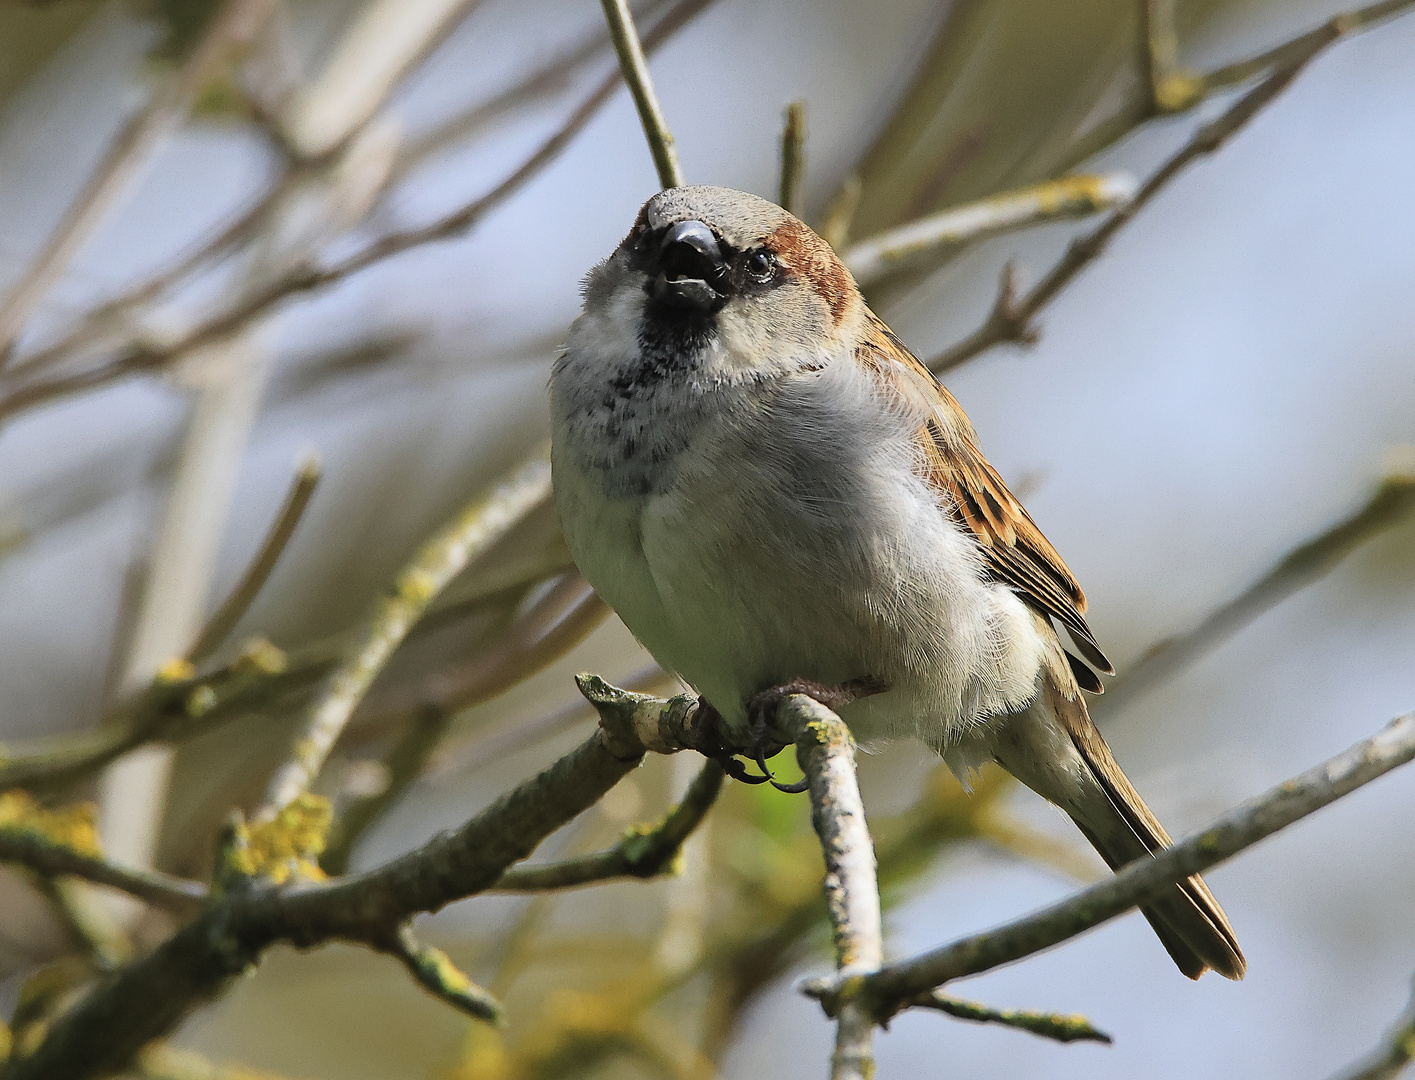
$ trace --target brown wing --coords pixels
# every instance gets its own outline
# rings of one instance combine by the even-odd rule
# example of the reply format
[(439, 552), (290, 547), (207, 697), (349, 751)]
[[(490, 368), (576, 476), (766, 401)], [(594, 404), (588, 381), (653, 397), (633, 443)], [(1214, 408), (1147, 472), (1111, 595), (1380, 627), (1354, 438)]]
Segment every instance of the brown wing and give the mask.
[(871, 315), (871, 330), (860, 350), (860, 360), (895, 392), (917, 404), (929, 406), (919, 435), (929, 482), (949, 500), (959, 519), (977, 539), (991, 573), (1035, 606), (1060, 622), (1087, 661), (1105, 673), (1114, 673), (1085, 620), (1086, 598), (1070, 570), (978, 448), (974, 429), (954, 398), (883, 322)]

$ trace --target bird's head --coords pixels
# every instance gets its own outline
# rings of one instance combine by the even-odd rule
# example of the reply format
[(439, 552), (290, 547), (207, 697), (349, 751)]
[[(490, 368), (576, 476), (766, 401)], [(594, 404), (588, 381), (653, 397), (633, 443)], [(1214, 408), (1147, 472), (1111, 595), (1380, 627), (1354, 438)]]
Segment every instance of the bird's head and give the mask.
[(694, 186), (665, 190), (646, 202), (629, 234), (610, 258), (595, 268), (585, 281), (585, 314), (596, 321), (608, 319), (633, 332), (642, 346), (692, 352), (720, 373), (759, 373), (797, 368), (836, 346), (863, 306), (853, 279), (828, 245), (807, 226), (775, 204), (754, 195), (722, 187)]

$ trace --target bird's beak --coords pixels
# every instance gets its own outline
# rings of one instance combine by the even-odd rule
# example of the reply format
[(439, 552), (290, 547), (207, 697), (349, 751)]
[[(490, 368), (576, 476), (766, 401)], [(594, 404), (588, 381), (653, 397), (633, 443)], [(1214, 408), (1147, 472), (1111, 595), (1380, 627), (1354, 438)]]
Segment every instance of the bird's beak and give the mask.
[(726, 266), (718, 242), (710, 229), (702, 221), (690, 220), (676, 224), (667, 230), (660, 248), (659, 259), (659, 272), (653, 281), (652, 290), (654, 298), (670, 306), (691, 309), (706, 313), (718, 310), (725, 298), (716, 286), (725, 278)]

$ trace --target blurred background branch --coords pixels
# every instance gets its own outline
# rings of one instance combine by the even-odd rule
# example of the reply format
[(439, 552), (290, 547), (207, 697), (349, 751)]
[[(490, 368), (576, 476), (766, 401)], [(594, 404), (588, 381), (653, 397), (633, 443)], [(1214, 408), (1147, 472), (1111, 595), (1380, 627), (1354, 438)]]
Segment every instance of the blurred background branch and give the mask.
[[(270, 5), (257, 30), (227, 35), (219, 20), (263, 5), (68, 3), (0, 6), (0, 301), (9, 363), (0, 374), (0, 663), (7, 721), (0, 787), (29, 787), (39, 812), (79, 813), (100, 768), (136, 746), (175, 746), (170, 784), (112, 784), (143, 811), (149, 861), (0, 829), (0, 895), (0, 998), (25, 1061), (105, 973), (157, 956), (203, 893), (218, 825), (232, 806), (254, 807), (334, 668), (367, 645), (369, 606), (441, 523), (529, 454), (544, 432), (539, 396), (584, 268), (611, 248), (655, 183), (630, 104), (595, 5), (300, 0)], [(1252, 0), (1021, 6), (993, 0), (814, 6), (655, 0), (613, 10), (625, 32), (637, 21), (662, 95), (630, 64), (664, 166), (669, 112), (689, 175), (775, 195), (831, 237), (906, 340), (952, 364), (994, 343), (964, 334), (1005, 256), (1053, 268), (1031, 289), (1005, 270), (999, 340), (1029, 341), (1046, 309), (1049, 351), (1019, 379), (1003, 365), (969, 369), (956, 387), (1010, 479), (1043, 476), (1032, 507), (1092, 592), (1098, 627), (1113, 643), (1163, 641), (1115, 681), (1097, 706), (1122, 709), (1165, 679), (1180, 680), (1162, 723), (1125, 726), (1126, 756), (1186, 778), (1171, 799), (1195, 822), (1330, 743), (1332, 718), (1408, 701), (1400, 611), (1408, 608), (1408, 479), (1397, 464), (1365, 507), (1325, 531), (1382, 447), (1409, 441), (1408, 337), (1383, 239), (1402, 235), (1401, 200), (1377, 205), (1380, 185), (1407, 172), (1395, 126), (1404, 25), (1336, 51), (1288, 94), (1295, 72), (1329, 43), (1412, 5), (1266, 7)], [(791, 975), (829, 949), (821, 854), (799, 798), (713, 782), (685, 755), (634, 771), (507, 884), (685, 867), (683, 875), (466, 904), (420, 922), (396, 966), (351, 949), (295, 959), (278, 950), (215, 1008), (133, 1062), (133, 1075), (235, 1077), (244, 1066), (351, 1080), (756, 1075), (766, 1053), (784, 1074), (821, 1071), (783, 1011)], [(569, 672), (593, 667), (644, 693), (676, 692), (575, 574), (543, 500), (447, 581), (369, 670), (302, 806), (300, 875), (382, 867), (566, 752), (595, 721), (569, 694)], [(1165, 998), (1121, 930), (1066, 950), (1063, 1007), (1083, 1007), (1122, 1037), (1094, 1072), (1167, 1076), (1214, 1070), (1200, 1041), (1140, 1059), (1169, 1024), (1234, 1029), (1275, 1075), (1352, 1058), (1377, 1006), (1363, 989), (1411, 966), (1398, 920), (1381, 924), (1380, 958), (1363, 957), (1345, 925), (1401, 894), (1400, 789), (1389, 784), (1378, 825), (1348, 808), (1346, 841), (1290, 839), (1251, 858), (1331, 862), (1336, 871), (1279, 910), (1234, 876), (1222, 883), (1236, 921), (1307, 942), (1258, 969), (1215, 1022), (1200, 996)], [(973, 912), (1012, 906), (1029, 881), (1094, 878), (1100, 866), (1033, 819), (1024, 795), (990, 769), (966, 792), (913, 746), (859, 759), (885, 910), (898, 941), (966, 935)], [(881, 1076), (920, 1071), (945, 1050), (959, 1075), (1054, 1072), (1026, 1049), (976, 1051), (972, 1025), (900, 1027), (878, 1046)], [(1067, 1030), (1062, 1014), (1006, 1011), (932, 994), (958, 1017)], [(504, 1029), (431, 1006), (406, 974), (461, 1011), (482, 1007), (473, 976), (506, 1004)], [(1048, 958), (1011, 971), (998, 999), (1046, 1001)], [(80, 877), (151, 902), (121, 925), (97, 910)], [(1300, 704), (1254, 648), (1274, 637), (1302, 668)], [(328, 465), (318, 501), (288, 464), (315, 445)], [(1180, 186), (1166, 181), (1237, 130), (1245, 139)], [(1300, 588), (1307, 597), (1238, 639), (1233, 632)], [(1102, 261), (1100, 248), (1148, 202), (1144, 220)], [(112, 567), (144, 567), (118, 607)], [(1320, 1024), (1302, 1022), (1306, 986), (1321, 987)], [(1182, 679), (1220, 643), (1198, 694)], [(1105, 957), (1106, 979), (1083, 978), (1082, 954)], [(129, 678), (98, 689), (106, 656)], [(1282, 299), (1276, 323), (1261, 304), (1267, 281)], [(1320, 638), (1321, 664), (1299, 659), (1306, 637)], [(1359, 604), (1359, 633), (1343, 628), (1344, 604)], [(1320, 262), (1308, 292), (1289, 272)], [(1107, 215), (1079, 234), (1073, 216)], [(194, 77), (204, 46), (221, 54)]]

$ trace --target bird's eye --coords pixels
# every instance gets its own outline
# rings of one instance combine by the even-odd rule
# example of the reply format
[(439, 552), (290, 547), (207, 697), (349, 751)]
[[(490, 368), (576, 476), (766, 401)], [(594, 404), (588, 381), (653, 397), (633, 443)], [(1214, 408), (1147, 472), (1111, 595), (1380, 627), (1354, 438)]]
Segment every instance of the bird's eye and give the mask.
[(760, 281), (769, 281), (774, 275), (775, 266), (772, 256), (764, 250), (759, 249), (748, 253), (744, 261), (745, 268), (752, 277)]

